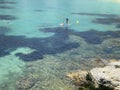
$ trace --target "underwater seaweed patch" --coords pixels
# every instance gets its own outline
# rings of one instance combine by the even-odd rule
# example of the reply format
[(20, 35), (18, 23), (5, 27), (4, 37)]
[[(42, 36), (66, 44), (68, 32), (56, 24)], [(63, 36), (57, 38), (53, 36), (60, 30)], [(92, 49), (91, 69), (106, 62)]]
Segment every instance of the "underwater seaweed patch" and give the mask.
[(16, 20), (17, 18), (15, 16), (11, 15), (0, 15), (0, 20)]
[[(22, 60), (26, 61), (30, 61), (34, 60), (43, 59), (43, 55), (48, 54), (54, 54), (61, 53), (65, 51), (71, 50), (72, 48), (76, 48), (80, 46), (78, 43), (75, 43), (67, 42), (68, 36), (65, 36), (69, 34), (64, 35), (60, 34), (62, 35), (54, 35), (50, 37), (46, 38), (28, 38), (21, 36), (9, 36), (1, 35), (0, 38), (0, 43), (1, 41), (0, 45), (1, 43), (0, 48), (3, 50), (0, 50), (1, 55), (0, 55), (1, 57), (7, 55), (12, 51), (10, 50), (15, 50), (16, 48), (23, 47), (28, 47), (35, 50), (35, 51), (29, 54), (16, 53), (16, 56), (19, 56)], [(7, 50), (7, 54), (6, 52)]]
[(8, 1), (2, 0), (1, 2), (0, 0), (0, 4), (16, 4), (16, 2)]
[(13, 9), (13, 7), (7, 6), (0, 6), (0, 9)]
[(96, 18), (96, 20), (91, 21), (94, 23), (95, 23), (107, 25), (116, 24), (120, 23), (120, 18), (118, 17), (112, 17), (110, 18)]
[(112, 14), (105, 14), (93, 13), (84, 13), (86, 12), (82, 13), (83, 12), (79, 13), (71, 13), (74, 15), (78, 15), (89, 16), (93, 16), (106, 17), (116, 17), (118, 15)]
[(16, 53), (16, 57), (17, 56), (23, 60), (26, 61), (30, 61), (34, 60), (43, 59), (45, 54), (46, 55), (48, 54), (53, 55), (59, 53), (61, 53), (70, 50), (74, 48), (76, 48), (80, 47), (80, 44), (75, 42), (70, 42), (69, 39), (69, 35), (75, 35), (80, 37), (84, 39), (87, 43), (92, 44), (101, 44), (105, 39), (110, 38), (116, 38), (120, 37), (120, 31), (109, 31), (103, 32), (95, 30), (91, 30), (83, 32), (76, 32), (72, 29), (60, 27), (55, 27), (57, 28), (44, 28), (43, 31), (46, 32), (52, 32), (56, 33), (52, 36), (45, 38), (27, 38), (23, 36), (10, 36), (0, 35), (0, 51), (1, 57), (9, 54), (11, 51), (21, 47), (26, 47), (30, 48), (34, 50), (36, 50), (31, 53), (27, 54), (20, 53)]

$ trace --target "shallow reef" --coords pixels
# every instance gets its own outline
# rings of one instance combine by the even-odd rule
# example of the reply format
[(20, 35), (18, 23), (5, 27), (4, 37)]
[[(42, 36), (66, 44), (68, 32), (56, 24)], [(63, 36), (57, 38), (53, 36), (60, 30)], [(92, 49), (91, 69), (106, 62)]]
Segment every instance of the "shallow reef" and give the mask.
[[(74, 30), (67, 28), (58, 27), (54, 28), (44, 28), (43, 31), (46, 32), (54, 32), (55, 34), (53, 36), (45, 38), (27, 38), (23, 36), (9, 36), (3, 35), (6, 33), (2, 30), (5, 29), (7, 33), (8, 30), (7, 27), (1, 27), (1, 30), (0, 30), (2, 34), (0, 37), (1, 46), (0, 47), (1, 51), (0, 52), (0, 56), (8, 55), (11, 51), (17, 49), (15, 48), (24, 47), (28, 47), (36, 50), (33, 52), (28, 54), (16, 53), (16, 56), (19, 56), (22, 60), (26, 61), (30, 61), (34, 60), (43, 59), (45, 54), (55, 55), (55, 54), (64, 52), (72, 49), (75, 48), (81, 47), (80, 43), (76, 42), (73, 42), (69, 41), (69, 36), (72, 35), (74, 35), (83, 38), (87, 43), (95, 45), (100, 44), (106, 39), (111, 38), (119, 38), (120, 36), (120, 31), (110, 31), (102, 32), (94, 30), (91, 30), (83, 32), (75, 32)], [(103, 50), (107, 53), (113, 53), (109, 51), (118, 48), (117, 49), (120, 47), (112, 47), (112, 49), (111, 48)]]
[(32, 49), (33, 49), (37, 50), (32, 53), (28, 54), (17, 53), (16, 56), (19, 56), (22, 60), (29, 61), (38, 59), (42, 59), (44, 54), (54, 54), (63, 52), (69, 50), (73, 48), (76, 48), (80, 46), (78, 43), (68, 42), (66, 41), (68, 37), (67, 34), (65, 36), (61, 34), (59, 35), (55, 35), (52, 37), (46, 38), (40, 39), (42, 38), (26, 38), (22, 36), (9, 36), (1, 35), (0, 37), (1, 41), (0, 39), (2, 45), (1, 48), (1, 56), (3, 56), (9, 54), (11, 50), (14, 50), (19, 47), (28, 47)]
[[(65, 28), (47, 28), (49, 29), (44, 29), (46, 33), (47, 32), (56, 32), (54, 35), (48, 38), (27, 38), (23, 36), (9, 36), (1, 35), (1, 38), (5, 38), (1, 41), (3, 44), (3, 50), (9, 54), (11, 52), (16, 50), (16, 48), (27, 47), (34, 50), (28, 53), (18, 52), (14, 52), (14, 55), (18, 56), (20, 61), (23, 60), (32, 60), (29, 62), (25, 62), (26, 64), (25, 69), (24, 67), (23, 71), (25, 74), (20, 78), (15, 80), (18, 82), (12, 82), (15, 89), (11, 89), (14, 90), (26, 90), (24, 89), (33, 90), (62, 90), (60, 89), (67, 90), (77, 90), (76, 87), (69, 82), (68, 78), (65, 77), (66, 73), (71, 72), (75, 70), (82, 69), (86, 69), (88, 70), (93, 67), (100, 66), (104, 66), (109, 58), (120, 58), (119, 52), (117, 52), (118, 54), (111, 52), (110, 53), (103, 51), (106, 49), (112, 47), (118, 47), (120, 44), (119, 38), (109, 38), (103, 39), (103, 40), (100, 44), (96, 44), (87, 42), (84, 38), (79, 35), (79, 32), (75, 32), (70, 29), (66, 29), (70, 31), (68, 31), (67, 32)], [(67, 46), (69, 47), (66, 49), (59, 50), (58, 48), (55, 52), (60, 51), (57, 53), (55, 53), (51, 51), (50, 52), (44, 51), (45, 45), (49, 51), (49, 49), (53, 48), (52, 45), (53, 45), (56, 50), (57, 47), (61, 49), (61, 44), (63, 48), (65, 46), (63, 45), (64, 43), (66, 48)], [(6, 87), (0, 85), (3, 90), (6, 88), (9, 90), (11, 84), (8, 83)], [(73, 44), (75, 43), (79, 46), (78, 47), (70, 48), (72, 47), (67, 44)], [(8, 54), (4, 54), (2, 57), (7, 55)], [(30, 56), (28, 55), (32, 55), (32, 52), (34, 56)], [(6, 46), (6, 42), (10, 42), (7, 44)], [(24, 82), (24, 79), (26, 83), (21, 83)], [(23, 51), (24, 49), (23, 50), (19, 50), (19, 51)], [(64, 36), (62, 39), (62, 35)], [(43, 56), (43, 58), (39, 57)], [(64, 30), (62, 31), (59, 30)]]
[[(58, 53), (54, 55), (44, 55), (44, 58), (40, 60), (29, 62), (27, 62), (25, 73), (26, 73), (28, 78), (29, 75), (33, 75), (33, 77), (31, 78), (35, 79), (34, 85), (29, 88), (29, 90), (35, 89), (36, 90), (38, 89), (43, 90), (52, 90), (50, 89), (57, 90), (63, 89), (72, 90), (78, 90), (78, 88), (73, 86), (72, 85), (69, 80), (65, 76), (66, 73), (74, 71), (79, 69), (79, 67), (82, 71), (82, 69), (86, 69), (88, 70), (93, 67), (100, 66), (102, 67), (105, 66), (108, 61), (108, 58), (112, 58), (113, 55), (115, 59), (117, 57), (119, 57), (120, 59), (119, 55), (114, 54), (110, 57), (109, 53), (107, 58), (106, 55), (106, 53), (102, 50), (104, 49), (111, 46), (116, 46), (120, 45), (119, 39), (107, 39), (101, 44), (93, 45), (88, 43), (81, 37), (74, 35), (70, 35), (68, 41), (73, 42), (75, 42), (80, 44), (80, 47), (76, 48), (74, 48), (70, 50), (60, 53)], [(86, 85), (86, 88), (83, 88), (89, 90), (88, 87), (93, 88), (90, 90), (96, 90), (95, 88), (90, 85)], [(19, 83), (22, 79), (23, 81), (25, 77), (26, 78), (26, 76), (22, 78), (21, 78), (17, 84), (17, 86), (21, 87), (21, 83)], [(102, 90), (103, 88), (107, 89), (104, 87), (100, 87), (102, 88), (97, 90)], [(78, 76), (76, 73), (75, 76)], [(112, 61), (114, 61), (113, 59)], [(19, 88), (18, 90), (20, 90)], [(77, 85), (77, 82), (76, 83)], [(24, 84), (23, 85), (24, 87)]]

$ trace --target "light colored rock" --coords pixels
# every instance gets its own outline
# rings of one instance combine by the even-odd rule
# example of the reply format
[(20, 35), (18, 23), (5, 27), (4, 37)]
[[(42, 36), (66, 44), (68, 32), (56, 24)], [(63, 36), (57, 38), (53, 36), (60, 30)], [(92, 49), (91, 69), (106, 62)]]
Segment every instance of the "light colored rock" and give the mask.
[[(96, 82), (99, 84), (101, 84), (105, 86), (115, 87), (113, 88), (116, 90), (118, 90), (118, 86), (119, 88), (120, 86), (120, 66), (119, 68), (120, 64), (120, 61), (116, 62), (112, 62), (108, 64), (110, 66), (106, 66), (102, 68), (99, 67), (95, 68), (94, 67), (91, 71), (90, 69), (90, 73), (92, 77), (95, 81)], [(120, 87), (119, 89), (120, 90)]]
[[(75, 81), (73, 82), (80, 81), (76, 83), (80, 83), (84, 81), (89, 82), (95, 86), (95, 88), (101, 88), (100, 85), (107, 87), (112, 88), (115, 90), (120, 90), (120, 61), (112, 60), (113, 62), (108, 63), (108, 65), (104, 67), (98, 67), (94, 68), (89, 71), (81, 71), (73, 73), (68, 74), (67, 76), (73, 80)], [(91, 81), (87, 79), (87, 75), (88, 76), (92, 79)], [(85, 83), (81, 84), (78, 85), (81, 85), (85, 86), (82, 84), (87, 84)]]

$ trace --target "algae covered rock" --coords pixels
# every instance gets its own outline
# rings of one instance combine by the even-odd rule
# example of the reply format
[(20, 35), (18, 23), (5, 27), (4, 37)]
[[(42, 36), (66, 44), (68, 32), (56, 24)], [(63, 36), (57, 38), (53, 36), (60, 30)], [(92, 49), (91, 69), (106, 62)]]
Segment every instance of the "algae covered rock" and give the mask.
[(32, 76), (27, 76), (21, 79), (21, 80), (17, 82), (17, 90), (27, 90), (34, 86), (37, 81), (36, 78), (35, 78)]
[(80, 86), (85, 84), (86, 83), (87, 83), (86, 77), (88, 73), (87, 71), (80, 71), (76, 72), (68, 73), (66, 76), (73, 80), (74, 84), (78, 86), (79, 84)]

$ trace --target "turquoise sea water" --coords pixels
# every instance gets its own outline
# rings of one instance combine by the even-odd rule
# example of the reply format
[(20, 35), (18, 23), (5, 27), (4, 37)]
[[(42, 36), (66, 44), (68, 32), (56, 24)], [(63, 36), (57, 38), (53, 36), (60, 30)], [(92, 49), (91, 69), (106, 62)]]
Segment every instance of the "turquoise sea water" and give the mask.
[[(120, 40), (119, 42), (120, 36), (120, 2), (116, 0), (69, 0), (71, 1), (65, 0), (6, 0), (0, 0), (0, 90), (76, 90), (76, 89), (65, 76), (68, 73), (80, 69), (89, 69), (95, 66), (99, 66), (99, 64), (95, 61), (99, 59), (103, 60), (105, 62), (110, 59), (120, 59)], [(69, 22), (70, 26), (65, 27), (60, 25), (60, 24), (65, 22), (65, 18), (69, 18)]]

